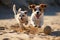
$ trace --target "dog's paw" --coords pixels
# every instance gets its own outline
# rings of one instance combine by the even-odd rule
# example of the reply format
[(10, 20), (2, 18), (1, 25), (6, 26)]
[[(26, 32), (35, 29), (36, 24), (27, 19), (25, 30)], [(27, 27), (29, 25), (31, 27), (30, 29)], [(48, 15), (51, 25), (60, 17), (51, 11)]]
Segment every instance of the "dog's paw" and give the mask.
[(41, 26), (38, 26), (38, 28), (41, 28)]

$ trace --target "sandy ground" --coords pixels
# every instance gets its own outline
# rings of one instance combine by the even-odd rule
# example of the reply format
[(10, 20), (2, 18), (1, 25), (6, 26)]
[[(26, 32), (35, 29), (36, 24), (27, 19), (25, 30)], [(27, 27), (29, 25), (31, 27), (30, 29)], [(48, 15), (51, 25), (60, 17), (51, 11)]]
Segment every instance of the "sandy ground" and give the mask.
[[(54, 31), (50, 34), (52, 35), (45, 35), (44, 33), (40, 33), (38, 36), (38, 34), (34, 35), (31, 34), (27, 35), (29, 34), (19, 33), (20, 34), (16, 33), (8, 33), (10, 32), (6, 30), (1, 34), (3, 35), (0, 35), (0, 40), (4, 39), (5, 38), (9, 38), (11, 40), (60, 40), (60, 18), (59, 20), (60, 16), (44, 16), (44, 26), (48, 26), (47, 25), (51, 26), (51, 27)], [(3, 27), (8, 27), (9, 29), (10, 25), (14, 25), (16, 23), (15, 19), (7, 19), (5, 20), (0, 20), (0, 25), (1, 27), (5, 26)], [(6, 31), (7, 33), (4, 32)], [(1, 33), (1, 32), (0, 31), (0, 33)]]
[[(52, 28), (53, 32), (50, 35), (47, 35), (43, 33), (40, 33), (40, 34), (35, 34), (34, 36), (33, 34), (26, 34), (26, 33), (16, 33), (15, 31), (14, 33), (10, 33), (10, 30), (0, 30), (0, 40), (3, 40), (4, 38), (6, 38), (6, 40), (9, 39), (9, 40), (60, 40), (60, 12), (58, 11), (56, 12), (57, 14), (55, 14), (54, 15), (52, 14), (52, 15), (49, 14), (44, 16), (44, 25), (43, 25), (44, 27), (48, 25), (51, 26), (51, 28)], [(11, 25), (14, 25), (16, 23), (16, 20), (15, 19), (10, 19), (10, 18), (9, 19), (7, 18), (7, 19), (5, 19), (7, 17), (5, 14), (6, 17), (4, 18), (4, 16), (2, 16), (2, 19), (1, 16), (0, 17), (1, 18), (0, 20), (0, 27), (7, 27), (10, 28)], [(53, 11), (51, 10), (53, 14), (58, 9), (59, 10), (58, 8), (56, 10), (53, 8), (54, 10)], [(51, 13), (48, 9), (46, 12), (48, 11), (48, 13)], [(3, 15), (2, 13), (1, 15)], [(0, 12), (2, 12), (0, 11)], [(51, 8), (52, 9), (52, 8)], [(55, 10), (55, 11), (54, 10)], [(3, 18), (4, 18), (4, 19)], [(2, 34), (2, 35), (1, 35)]]

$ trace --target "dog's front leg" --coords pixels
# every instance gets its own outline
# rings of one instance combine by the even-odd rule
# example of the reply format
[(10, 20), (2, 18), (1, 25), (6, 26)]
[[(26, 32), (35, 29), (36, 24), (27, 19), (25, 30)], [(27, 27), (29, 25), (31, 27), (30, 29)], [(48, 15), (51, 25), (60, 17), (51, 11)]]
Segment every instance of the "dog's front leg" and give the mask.
[(41, 28), (43, 24), (43, 17), (42, 20), (40, 22), (38, 27)]
[(35, 24), (32, 20), (31, 22), (32, 26), (35, 27), (37, 26)]

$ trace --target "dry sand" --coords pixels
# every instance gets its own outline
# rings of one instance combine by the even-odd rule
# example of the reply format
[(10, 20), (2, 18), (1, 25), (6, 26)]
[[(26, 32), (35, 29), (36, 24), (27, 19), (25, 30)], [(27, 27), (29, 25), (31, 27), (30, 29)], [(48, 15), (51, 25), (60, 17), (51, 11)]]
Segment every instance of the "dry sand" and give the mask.
[[(8, 33), (11, 31), (9, 30), (1, 31), (0, 29), (1, 32), (0, 33), (2, 33), (2, 35), (0, 35), (0, 40), (4, 40), (2, 39), (7, 38), (10, 40), (60, 40), (60, 18), (59, 20), (60, 16), (59, 15), (57, 16), (44, 16), (44, 26), (43, 24), (44, 27), (48, 25), (51, 26), (52, 30), (53, 28), (53, 32), (49, 35), (47, 35), (43, 33), (33, 35), (33, 34), (20, 33), (15, 33), (17, 32), (12, 33)], [(14, 19), (6, 19), (4, 20), (0, 20), (0, 27), (6, 27), (10, 28), (10, 25), (14, 25), (16, 22), (16, 20)]]

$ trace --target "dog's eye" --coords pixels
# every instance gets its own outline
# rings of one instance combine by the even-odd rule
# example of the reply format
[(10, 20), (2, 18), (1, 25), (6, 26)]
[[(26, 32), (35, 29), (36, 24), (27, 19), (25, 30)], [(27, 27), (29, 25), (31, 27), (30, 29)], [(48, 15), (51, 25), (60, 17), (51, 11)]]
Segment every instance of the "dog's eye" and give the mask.
[(20, 15), (19, 15), (20, 17), (22, 16)]
[(27, 12), (24, 13), (27, 14)]
[(37, 9), (34, 9), (35, 12)]
[(40, 11), (42, 10), (40, 9), (39, 9)]
[(23, 17), (25, 16), (23, 15), (22, 15)]

